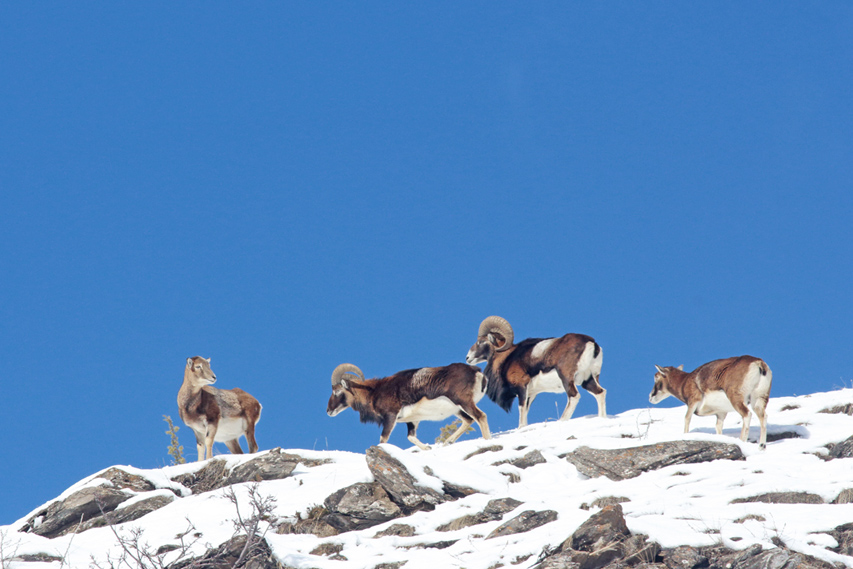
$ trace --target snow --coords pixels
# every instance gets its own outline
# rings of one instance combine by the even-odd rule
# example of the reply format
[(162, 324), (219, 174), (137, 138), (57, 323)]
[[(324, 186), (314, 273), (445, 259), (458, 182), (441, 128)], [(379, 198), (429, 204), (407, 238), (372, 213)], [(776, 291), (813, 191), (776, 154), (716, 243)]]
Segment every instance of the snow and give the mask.
[[(600, 497), (623, 496), (630, 500), (622, 504), (630, 531), (645, 534), (663, 546), (721, 544), (737, 550), (757, 543), (772, 549), (775, 537), (791, 549), (853, 568), (853, 558), (828, 551), (837, 544), (827, 532), (853, 519), (853, 504), (829, 504), (841, 491), (853, 487), (853, 459), (822, 460), (827, 444), (839, 442), (853, 434), (853, 416), (818, 412), (853, 399), (853, 388), (798, 397), (772, 398), (768, 407), (769, 434), (796, 433), (799, 437), (770, 442), (762, 452), (754, 442), (739, 442), (740, 424), (731, 414), (722, 435), (714, 434), (715, 417), (693, 417), (691, 433), (682, 434), (685, 408), (643, 408), (604, 418), (580, 417), (564, 422), (539, 423), (495, 435), (492, 440), (470, 439), (426, 451), (382, 445), (384, 450), (405, 464), (420, 486), (441, 490), (443, 480), (480, 492), (386, 524), (327, 538), (269, 533), (266, 538), (276, 556), (287, 565), (300, 568), (370, 569), (379, 563), (407, 561), (406, 569), (443, 567), (490, 568), (498, 562), (523, 569), (534, 565), (543, 548), (558, 545), (597, 509), (581, 509)], [(193, 495), (170, 478), (199, 470), (205, 462), (149, 470), (117, 467), (150, 480), (157, 490), (133, 497), (133, 501), (160, 494), (185, 496), (138, 520), (119, 525), (116, 529), (125, 535), (133, 526), (143, 529), (143, 540), (155, 548), (171, 542), (191, 524), (202, 536), (192, 549), (196, 555), (229, 539), (234, 533), (235, 506), (225, 496), (226, 489)], [(747, 459), (666, 467), (625, 481), (585, 477), (561, 456), (581, 446), (615, 449), (682, 439), (738, 443)], [(296, 450), (285, 451), (313, 459), (330, 459), (331, 463), (310, 467), (300, 464), (288, 479), (261, 482), (259, 492), (277, 498), (274, 514), (281, 520), (303, 516), (338, 488), (374, 480), (361, 453)], [(67, 558), (66, 567), (84, 567), (118, 553), (116, 540), (110, 528), (95, 528), (79, 534), (50, 539), (17, 531), (48, 502), (11, 525), (0, 527), (5, 552), (14, 550), (16, 555), (44, 553)], [(524, 503), (501, 519), (446, 533), (435, 529), (461, 516), (481, 512), (490, 499), (511, 497)], [(556, 510), (557, 520), (526, 533), (485, 540), (485, 535), (524, 510)], [(822, 496), (824, 504), (731, 503), (735, 499), (782, 491), (808, 492)], [(539, 450), (547, 462), (525, 469), (499, 462), (518, 459), (533, 450)], [(340, 543), (345, 561), (309, 554), (320, 543)], [(373, 537), (396, 522), (414, 526), (414, 537)], [(55, 499), (61, 499), (82, 488), (106, 483), (97, 473), (70, 487)], [(248, 512), (248, 484), (234, 485), (242, 512)], [(10, 563), (10, 568), (58, 568), (61, 563)], [(232, 468), (258, 455), (222, 456)], [(423, 544), (459, 540), (444, 549), (416, 547)], [(469, 456), (477, 450), (497, 445), (502, 448)], [(750, 428), (750, 441), (758, 438), (758, 426)], [(516, 475), (521, 481), (512, 483), (508, 474)]]

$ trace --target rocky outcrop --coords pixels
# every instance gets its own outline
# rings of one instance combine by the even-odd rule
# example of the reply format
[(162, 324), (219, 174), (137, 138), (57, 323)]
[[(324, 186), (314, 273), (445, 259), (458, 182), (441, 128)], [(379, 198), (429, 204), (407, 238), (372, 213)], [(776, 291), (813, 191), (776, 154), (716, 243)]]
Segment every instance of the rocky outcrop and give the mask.
[(731, 503), (754, 503), (793, 504), (823, 504), (824, 500), (821, 496), (805, 492), (771, 492), (750, 497), (740, 498), (732, 500)]
[(454, 498), (452, 496), (418, 484), (415, 478), (402, 463), (378, 446), (367, 448), (366, 455), (367, 464), (377, 483), (384, 489), (394, 502), (400, 506), (406, 513), (422, 510), (433, 510), (437, 504)]
[(485, 539), (490, 539), (514, 534), (526, 532), (556, 520), (558, 516), (556, 511), (550, 510), (538, 511), (530, 510), (526, 510), (498, 527), (489, 534)]
[(78, 533), (96, 527), (103, 527), (110, 524), (118, 524), (136, 520), (148, 514), (169, 504), (177, 499), (174, 495), (156, 495), (149, 498), (139, 500), (125, 507), (122, 507), (107, 513), (106, 515), (99, 516), (83, 523), (77, 531)]
[(471, 526), (502, 519), (505, 514), (515, 509), (523, 503), (512, 498), (490, 500), (483, 511), (476, 514), (468, 515), (457, 518), (450, 522), (442, 525), (435, 529), (442, 532), (453, 531)]
[(505, 460), (493, 463), (493, 466), (498, 466), (504, 464), (510, 464), (520, 469), (524, 469), (547, 462), (546, 460), (539, 450), (534, 450), (529, 452), (522, 457), (515, 459)]
[(239, 535), (214, 548), (210, 549), (202, 557), (179, 561), (170, 565), (166, 569), (189, 569), (202, 567), (206, 569), (292, 569), (287, 566), (280, 564), (276, 559), (269, 546), (263, 538), (253, 536), (251, 542), (247, 545), (248, 536), (244, 535)]
[(74, 493), (61, 501), (54, 502), (45, 509), (31, 517), (21, 531), (30, 532), (49, 538), (57, 537), (74, 531), (83, 524), (102, 516), (103, 512), (111, 512), (123, 502), (131, 498), (131, 494), (122, 491), (108, 486), (100, 486), (83, 489)]
[(303, 464), (307, 466), (315, 466), (329, 462), (328, 460), (312, 460), (293, 454), (283, 452), (281, 448), (276, 448), (229, 470), (227, 466), (227, 461), (223, 459), (212, 459), (200, 470), (190, 473), (177, 476), (171, 479), (192, 491), (193, 495), (214, 490), (227, 486), (240, 483), (282, 479), (289, 477), (298, 464)]
[(843, 441), (832, 446), (829, 452), (828, 459), (848, 458), (853, 458), (853, 436)]
[(674, 465), (690, 464), (718, 460), (745, 460), (744, 456), (737, 445), (703, 441), (672, 441), (669, 442), (630, 448), (605, 450), (582, 447), (563, 456), (585, 476), (592, 477), (606, 476), (612, 480), (618, 481), (636, 477), (643, 473)]
[(344, 532), (363, 529), (377, 525), (399, 517), (402, 513), (400, 507), (391, 500), (385, 490), (378, 483), (358, 483), (336, 491), (325, 499), (324, 505), (328, 512), (323, 520), (340, 532)]

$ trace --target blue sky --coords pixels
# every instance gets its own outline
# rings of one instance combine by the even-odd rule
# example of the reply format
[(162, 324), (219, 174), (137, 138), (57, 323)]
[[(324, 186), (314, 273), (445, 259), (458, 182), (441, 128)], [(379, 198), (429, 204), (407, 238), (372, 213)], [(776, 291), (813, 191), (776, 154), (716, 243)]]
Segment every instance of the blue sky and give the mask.
[[(187, 356), (209, 356), (221, 388), (240, 386), (265, 406), (257, 433), (260, 447), (362, 450), (378, 441), (378, 427), (360, 424), (354, 411), (326, 417), (330, 373), (338, 363), (353, 362), (369, 376), (463, 360), (483, 317), (496, 313), (510, 320), (519, 339), (585, 332), (602, 344), (609, 413), (646, 406), (655, 364), (695, 367), (709, 360), (745, 353), (763, 357), (774, 371), (773, 396), (828, 390), (852, 383), (850, 286), (853, 281), (853, 8), (847, 3), (505, 3), (199, 3), (134, 5), (90, 2), (67, 5), (2, 2), (0, 8), (0, 361), (5, 441), (0, 478), (0, 523), (9, 523), (90, 473), (114, 464), (153, 467), (169, 463), (163, 414), (179, 417), (175, 400)], [(565, 406), (565, 396), (542, 395), (532, 407), (530, 421), (554, 420)], [(513, 428), (519, 417), (482, 400), (493, 432)], [(583, 391), (576, 417), (595, 414), (595, 398)], [(186, 426), (178, 432), (188, 457), (195, 458), (194, 437)], [(440, 424), (421, 424), (420, 439), (432, 442)], [(402, 426), (390, 441), (408, 447)]]

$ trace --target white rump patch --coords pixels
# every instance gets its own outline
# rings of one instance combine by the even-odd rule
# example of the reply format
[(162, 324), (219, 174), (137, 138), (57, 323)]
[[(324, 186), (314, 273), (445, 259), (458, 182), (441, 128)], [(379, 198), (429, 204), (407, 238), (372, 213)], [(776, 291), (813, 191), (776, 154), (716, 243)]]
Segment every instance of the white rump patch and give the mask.
[(535, 345), (531, 352), (531, 356), (535, 359), (541, 359), (557, 338), (552, 338), (550, 339), (542, 340)]

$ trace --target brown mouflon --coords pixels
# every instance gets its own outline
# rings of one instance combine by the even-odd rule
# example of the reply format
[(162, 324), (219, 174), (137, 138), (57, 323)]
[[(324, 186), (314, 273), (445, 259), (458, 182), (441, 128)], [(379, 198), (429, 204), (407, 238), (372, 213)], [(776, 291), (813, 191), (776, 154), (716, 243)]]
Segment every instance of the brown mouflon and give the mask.
[(255, 427), (260, 418), (262, 406), (253, 396), (238, 388), (228, 390), (218, 389), (211, 386), (217, 379), (210, 367), (210, 359), (197, 356), (187, 359), (183, 383), (179, 391), (177, 399), (181, 418), (193, 431), (196, 438), (199, 461), (212, 457), (212, 447), (214, 442), (224, 442), (229, 450), (235, 454), (243, 454), (238, 440), (241, 435), (245, 436), (251, 453), (257, 452), (258, 446), (255, 437)]
[(683, 366), (673, 367), (656, 366), (653, 389), (649, 397), (651, 403), (657, 403), (671, 395), (687, 404), (684, 432), (688, 432), (693, 413), (700, 416), (717, 415), (716, 432), (722, 434), (723, 422), (727, 413), (736, 411), (743, 419), (740, 439), (746, 442), (751, 418), (749, 407), (755, 412), (760, 422), (759, 444), (762, 449), (766, 447), (766, 411), (772, 380), (772, 373), (767, 363), (758, 358), (745, 355), (708, 362), (689, 373), (683, 371)]
[(568, 402), (560, 420), (567, 420), (571, 417), (580, 398), (578, 384), (594, 395), (598, 405), (598, 417), (606, 417), (605, 397), (607, 392), (599, 383), (602, 361), (602, 348), (589, 336), (577, 334), (567, 334), (559, 338), (538, 339), (533, 337), (514, 345), (512, 326), (504, 319), (497, 316), (489, 316), (480, 324), (477, 341), (469, 350), (466, 360), (469, 364), (487, 363), (484, 372), (488, 379), (488, 396), (508, 413), (514, 399), (519, 398), (519, 428), (528, 425), (527, 418), (530, 406), (538, 393), (568, 393)]
[(373, 422), (382, 426), (380, 443), (386, 443), (397, 422), (406, 422), (408, 429), (408, 439), (424, 451), (430, 448), (417, 439), (416, 434), (419, 421), (440, 421), (454, 414), (462, 420), (462, 424), (447, 440), (446, 445), (455, 442), (475, 420), (479, 426), (484, 439), (491, 438), (486, 416), (475, 404), (484, 396), (486, 380), (479, 368), (461, 363), (456, 363), (443, 367), (409, 369), (384, 378), (366, 380), (360, 369), (352, 364), (342, 364), (336, 367), (331, 378), (333, 390), (327, 406), (327, 414), (333, 417), (350, 406), (359, 413), (361, 422)]

